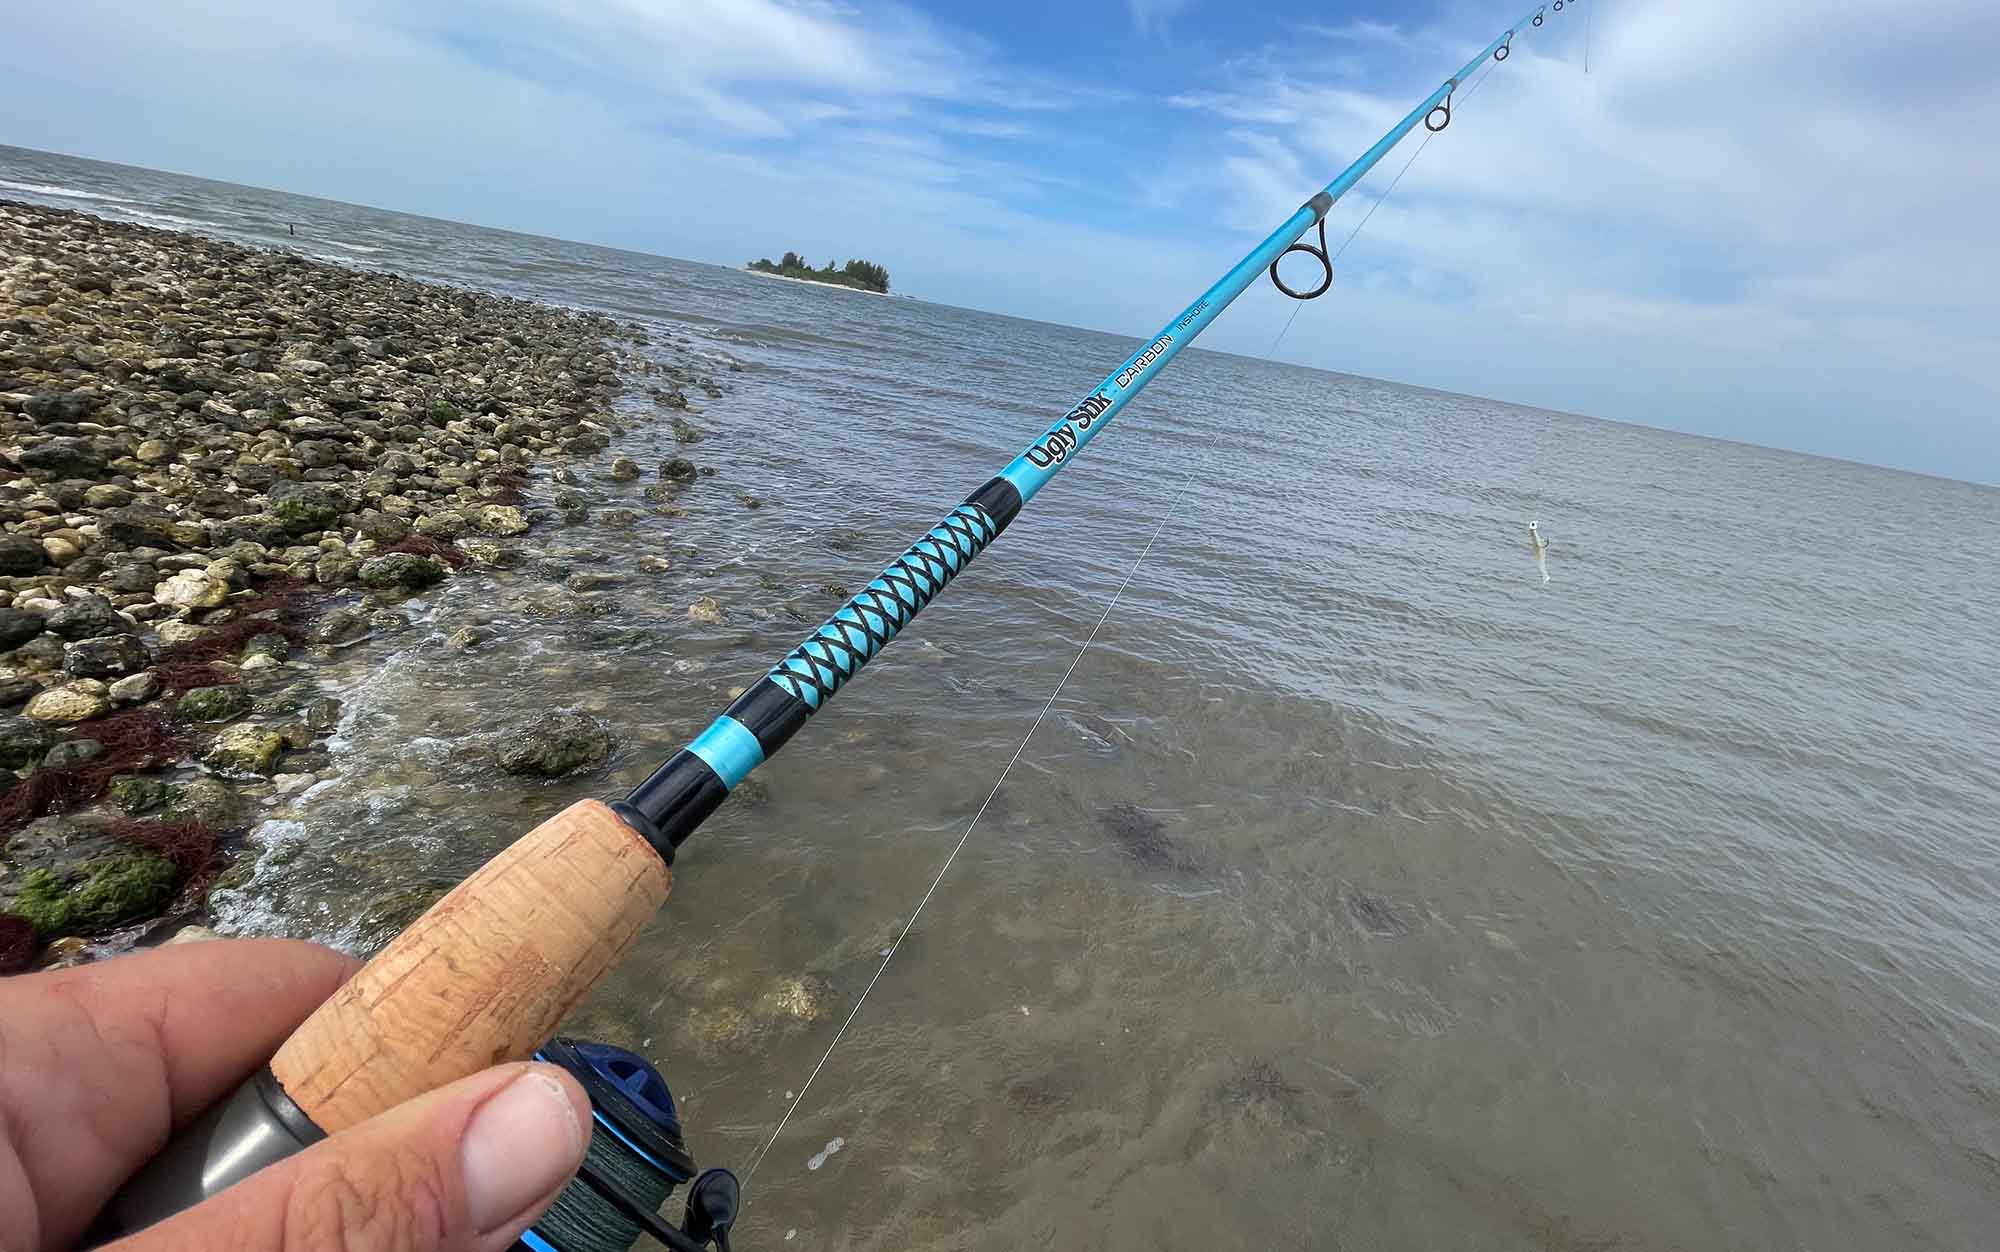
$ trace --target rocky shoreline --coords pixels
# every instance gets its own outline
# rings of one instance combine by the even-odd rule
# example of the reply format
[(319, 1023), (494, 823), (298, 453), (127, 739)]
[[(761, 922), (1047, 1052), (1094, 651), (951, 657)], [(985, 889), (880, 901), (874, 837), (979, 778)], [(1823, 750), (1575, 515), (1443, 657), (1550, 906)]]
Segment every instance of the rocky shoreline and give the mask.
[[(522, 537), (540, 524), (580, 521), (586, 510), (570, 462), (604, 453), (626, 428), (611, 404), (642, 375), (654, 410), (690, 443), (688, 391), (723, 394), (701, 360), (663, 356), (643, 329), (607, 317), (0, 200), (0, 973), (86, 959), (202, 919), (208, 890), (244, 878), (248, 865), (230, 861), (259, 808), (312, 786), (337, 768), (324, 746), (342, 711), (313, 681), (314, 660), (406, 622), (395, 606), (467, 566), (508, 567), (523, 559)], [(525, 729), (495, 760), (506, 771), (545, 778), (600, 763), (611, 745), (591, 718), (558, 712)], [(704, 471), (672, 457), (645, 492), (661, 513)], [(533, 476), (555, 484), (544, 509), (525, 494)], [(608, 477), (639, 479), (638, 464), (618, 457)]]

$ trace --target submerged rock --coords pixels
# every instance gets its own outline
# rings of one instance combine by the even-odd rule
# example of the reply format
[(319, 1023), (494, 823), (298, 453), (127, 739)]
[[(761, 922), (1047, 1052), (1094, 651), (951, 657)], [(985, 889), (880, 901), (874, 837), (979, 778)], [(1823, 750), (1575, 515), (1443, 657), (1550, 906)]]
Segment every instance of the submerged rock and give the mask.
[(577, 712), (550, 712), (540, 716), (527, 726), (510, 734), (497, 749), (496, 758), (501, 768), (510, 774), (548, 778), (554, 778), (601, 765), (609, 756), (612, 744), (608, 731), (593, 718)]
[(710, 596), (702, 596), (689, 606), (688, 617), (705, 624), (721, 624), (724, 620), (724, 611), (719, 601)]

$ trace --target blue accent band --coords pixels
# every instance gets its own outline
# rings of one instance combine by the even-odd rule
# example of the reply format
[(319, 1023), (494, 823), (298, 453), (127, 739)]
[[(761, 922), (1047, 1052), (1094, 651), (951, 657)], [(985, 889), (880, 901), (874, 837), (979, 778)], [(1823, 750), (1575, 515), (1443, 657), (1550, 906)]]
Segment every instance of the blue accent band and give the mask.
[(531, 1228), (520, 1235), (520, 1243), (534, 1252), (561, 1252), (540, 1236), (532, 1227)]
[(734, 719), (725, 715), (718, 718), (686, 748), (710, 767), (725, 786), (732, 789), (758, 765), (764, 761), (764, 752), (754, 734)]

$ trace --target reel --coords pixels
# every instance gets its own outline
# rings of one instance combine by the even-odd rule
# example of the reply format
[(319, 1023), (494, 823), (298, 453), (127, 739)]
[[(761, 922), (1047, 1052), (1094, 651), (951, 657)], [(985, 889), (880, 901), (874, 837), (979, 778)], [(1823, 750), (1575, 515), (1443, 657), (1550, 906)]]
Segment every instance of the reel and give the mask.
[[(641, 1057), (615, 1046), (556, 1038), (536, 1053), (536, 1059), (561, 1066), (580, 1081), (591, 1101), (594, 1126), (585, 1161), (545, 1214), (514, 1245), (518, 1252), (626, 1252), (643, 1232), (675, 1252), (730, 1252), (729, 1233), (740, 1207), (741, 1185), (728, 1169), (712, 1168), (697, 1174), (695, 1160), (686, 1148), (672, 1094), (657, 1070)], [(657, 1215), (675, 1189), (692, 1180), (681, 1227), (670, 1226)]]

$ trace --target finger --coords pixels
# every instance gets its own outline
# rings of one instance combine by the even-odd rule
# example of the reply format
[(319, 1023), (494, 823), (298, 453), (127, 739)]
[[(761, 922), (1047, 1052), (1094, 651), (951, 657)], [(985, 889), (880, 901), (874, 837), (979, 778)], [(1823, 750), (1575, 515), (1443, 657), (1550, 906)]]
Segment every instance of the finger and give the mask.
[(256, 1174), (197, 1207), (112, 1245), (119, 1252), (441, 1252), (503, 1252), (545, 1208), (580, 1165), (588, 1141), (591, 1112), (576, 1080), (552, 1065), (520, 1063), (488, 1070), (401, 1105)]
[(0, 981), (0, 1138), (10, 1142), (23, 1163), (27, 1196), (0, 1194), (0, 1218), (27, 1201), (44, 1216), (44, 1245), (58, 1247), (73, 1239), (116, 1187), (164, 1145), (174, 1128), (186, 1123), (269, 1059), (282, 1042), (357, 966), (353, 960), (317, 945), (280, 940), (242, 940), (176, 945), (76, 969)]

